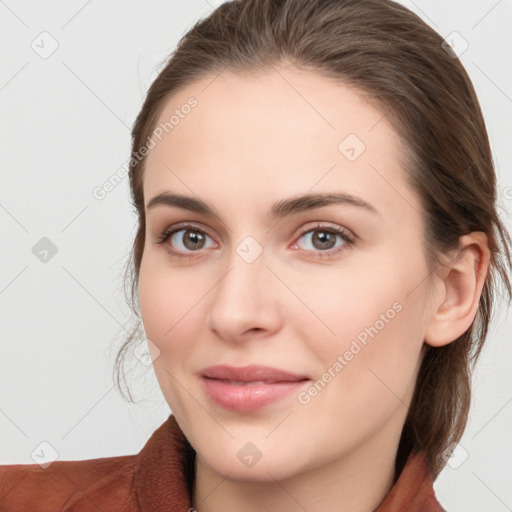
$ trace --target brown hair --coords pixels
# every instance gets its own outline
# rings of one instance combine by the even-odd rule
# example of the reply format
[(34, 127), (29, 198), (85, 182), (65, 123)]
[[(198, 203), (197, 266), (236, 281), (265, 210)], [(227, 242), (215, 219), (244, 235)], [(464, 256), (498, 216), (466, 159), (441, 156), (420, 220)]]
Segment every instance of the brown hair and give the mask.
[[(424, 451), (435, 479), (446, 462), (446, 450), (461, 438), (466, 425), (471, 399), (471, 372), (487, 335), (500, 276), (509, 297), (512, 293), (507, 268), (511, 266), (510, 238), (496, 211), (496, 179), (487, 133), (479, 103), (470, 79), (458, 58), (444, 48), (442, 37), (406, 7), (387, 0), (234, 0), (222, 4), (207, 17), (197, 22), (185, 35), (150, 88), (132, 130), (132, 153), (129, 174), (133, 205), (138, 215), (138, 228), (127, 268), (131, 282), (131, 308), (139, 319), (137, 285), (145, 238), (145, 218), (143, 188), (144, 159), (139, 152), (156, 126), (159, 116), (170, 95), (208, 74), (212, 77), (226, 69), (243, 73), (270, 72), (276, 64), (287, 63), (354, 87), (377, 105), (393, 124), (406, 149), (408, 179), (420, 198), (423, 208), (425, 248), (430, 268), (433, 272), (440, 263), (440, 256), (457, 247), (459, 238), (473, 230), (487, 233), (491, 257), (490, 266), (480, 299), (477, 315), (470, 329), (450, 344), (437, 348), (426, 345), (414, 394), (402, 432), (396, 459), (396, 475), (400, 472), (411, 450)], [(118, 352), (116, 362), (116, 384), (121, 391), (119, 375), (129, 348), (141, 333), (141, 322), (135, 319), (136, 324)]]

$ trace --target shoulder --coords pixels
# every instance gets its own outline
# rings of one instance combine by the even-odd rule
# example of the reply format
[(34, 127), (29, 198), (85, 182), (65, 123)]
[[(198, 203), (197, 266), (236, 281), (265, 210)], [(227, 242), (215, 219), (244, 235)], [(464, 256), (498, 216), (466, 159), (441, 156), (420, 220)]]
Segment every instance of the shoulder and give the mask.
[(115, 508), (111, 507), (107, 510), (131, 510), (130, 503), (135, 503), (132, 486), (133, 474), (136, 462), (137, 455), (122, 456), (73, 461), (55, 461), (45, 468), (37, 464), (22, 464), (0, 465), (0, 512), (28, 510), (47, 511), (71, 511), (90, 510), (94, 503), (104, 509), (104, 504), (112, 503)]

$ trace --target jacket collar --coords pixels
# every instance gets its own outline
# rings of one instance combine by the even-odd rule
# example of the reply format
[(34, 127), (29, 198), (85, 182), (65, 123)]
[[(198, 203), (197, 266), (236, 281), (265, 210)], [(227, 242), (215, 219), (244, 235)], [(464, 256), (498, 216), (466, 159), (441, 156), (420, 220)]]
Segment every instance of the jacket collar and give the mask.
[[(194, 465), (194, 452), (177, 423), (173, 414), (155, 431), (137, 456), (133, 482), (140, 510), (169, 510), (172, 504), (172, 510), (189, 510), (191, 506), (191, 494)], [(433, 488), (433, 480), (423, 453), (412, 452), (396, 482), (374, 512), (443, 512), (444, 510), (436, 499)]]

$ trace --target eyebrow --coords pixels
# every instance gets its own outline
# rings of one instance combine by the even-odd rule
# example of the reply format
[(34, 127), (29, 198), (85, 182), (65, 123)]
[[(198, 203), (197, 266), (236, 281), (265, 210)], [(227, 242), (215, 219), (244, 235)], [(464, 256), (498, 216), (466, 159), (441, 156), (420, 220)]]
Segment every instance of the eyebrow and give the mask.
[[(276, 202), (272, 206), (267, 215), (270, 220), (280, 219), (292, 214), (336, 204), (359, 207), (376, 214), (379, 214), (376, 208), (367, 202), (355, 196), (345, 193), (315, 193), (290, 197)], [(200, 199), (188, 196), (165, 192), (152, 197), (145, 210), (149, 210), (161, 205), (180, 208), (192, 211), (220, 220), (220, 216), (214, 208)]]

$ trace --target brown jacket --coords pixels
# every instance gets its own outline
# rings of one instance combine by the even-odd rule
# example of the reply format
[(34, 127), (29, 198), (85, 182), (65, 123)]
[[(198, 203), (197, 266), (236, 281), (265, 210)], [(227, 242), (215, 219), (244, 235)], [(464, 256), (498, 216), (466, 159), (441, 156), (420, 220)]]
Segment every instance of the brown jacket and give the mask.
[[(151, 512), (155, 511), (192, 512), (190, 495), (192, 486), (194, 454), (173, 416), (171, 416), (154, 432), (139, 454), (77, 461), (55, 461), (44, 469), (37, 464), (0, 465), (0, 512), (88, 512), (92, 511), (113, 512)], [(375, 512), (445, 512), (434, 496), (432, 479), (422, 454), (412, 453), (398, 479)]]

